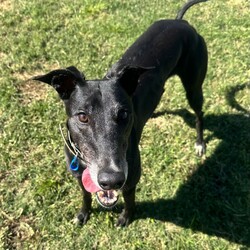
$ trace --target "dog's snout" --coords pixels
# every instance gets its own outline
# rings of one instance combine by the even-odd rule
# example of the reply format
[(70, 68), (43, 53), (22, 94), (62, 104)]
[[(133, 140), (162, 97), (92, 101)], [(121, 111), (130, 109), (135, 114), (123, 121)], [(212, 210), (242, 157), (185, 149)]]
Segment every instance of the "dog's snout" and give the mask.
[(124, 185), (125, 179), (125, 174), (122, 172), (100, 172), (98, 176), (98, 182), (100, 186), (103, 190), (109, 190), (113, 189), (115, 190), (119, 189)]

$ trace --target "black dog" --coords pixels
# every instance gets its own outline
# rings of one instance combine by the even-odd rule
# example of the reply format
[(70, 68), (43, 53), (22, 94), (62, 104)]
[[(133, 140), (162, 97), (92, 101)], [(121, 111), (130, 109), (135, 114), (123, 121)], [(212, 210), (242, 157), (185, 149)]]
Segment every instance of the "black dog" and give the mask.
[(207, 71), (207, 50), (203, 38), (186, 21), (180, 20), (188, 8), (193, 5), (207, 0), (194, 0), (185, 4), (177, 16), (176, 20), (162, 20), (156, 22), (143, 33), (101, 80), (88, 80), (74, 67), (56, 70), (44, 75), (32, 78), (47, 83), (54, 87), (64, 102), (68, 118), (67, 122), (68, 136), (65, 149), (67, 162), (69, 169), (78, 180), (83, 192), (83, 206), (77, 217), (79, 222), (85, 224), (89, 218), (91, 207), (91, 193), (96, 193), (99, 201), (104, 207), (112, 207), (118, 199), (118, 190), (122, 191), (125, 203), (125, 208), (119, 217), (117, 225), (124, 226), (131, 222), (135, 207), (135, 190), (141, 174), (140, 157), (138, 146), (144, 125), (153, 113), (162, 95), (165, 82), (171, 76), (178, 75), (183, 83), (188, 101), (197, 116), (196, 126), (197, 130), (197, 137), (196, 146), (199, 156), (205, 152), (205, 144), (203, 140), (203, 117), (202, 106), (203, 102), (202, 85)]

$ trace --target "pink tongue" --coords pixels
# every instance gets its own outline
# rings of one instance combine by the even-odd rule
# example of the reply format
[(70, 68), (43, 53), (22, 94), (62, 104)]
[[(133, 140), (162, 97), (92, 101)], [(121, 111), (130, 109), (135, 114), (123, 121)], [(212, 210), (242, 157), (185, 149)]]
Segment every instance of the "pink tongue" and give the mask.
[(91, 178), (90, 173), (88, 168), (87, 168), (83, 171), (82, 178), (82, 183), (84, 187), (86, 190), (87, 191), (91, 193), (96, 193), (94, 192), (100, 191), (100, 188), (95, 185)]

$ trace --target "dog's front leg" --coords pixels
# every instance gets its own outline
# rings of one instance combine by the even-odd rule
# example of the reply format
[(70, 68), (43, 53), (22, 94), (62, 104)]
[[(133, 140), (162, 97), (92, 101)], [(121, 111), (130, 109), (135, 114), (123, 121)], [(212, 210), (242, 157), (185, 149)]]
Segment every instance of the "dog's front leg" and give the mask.
[(90, 217), (90, 215), (92, 199), (91, 193), (87, 192), (83, 186), (82, 183), (81, 177), (79, 178), (77, 178), (77, 179), (82, 190), (83, 197), (82, 206), (82, 207), (76, 218), (76, 223), (80, 225), (82, 225), (86, 224)]
[(117, 226), (127, 226), (132, 222), (135, 210), (135, 187), (133, 188), (128, 190), (124, 190), (123, 193), (124, 200), (125, 204), (125, 206), (122, 212), (119, 217), (118, 221), (117, 222)]

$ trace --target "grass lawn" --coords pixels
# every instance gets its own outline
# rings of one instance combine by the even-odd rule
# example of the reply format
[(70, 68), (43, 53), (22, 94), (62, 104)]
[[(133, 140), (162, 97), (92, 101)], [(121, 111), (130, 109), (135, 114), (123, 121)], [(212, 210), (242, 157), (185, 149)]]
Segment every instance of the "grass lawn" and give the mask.
[(84, 72), (88, 79), (100, 78), (134, 40), (155, 20), (174, 17), (184, 1), (168, 0), (80, 0), (43, 1), (27, 0), (0, 0), (0, 186), (0, 249), (177, 249), (209, 249), (250, 249), (250, 53), (250, 0), (213, 0), (197, 5), (184, 16), (203, 36), (207, 43), (209, 54), (209, 65), (204, 87), (205, 136), (207, 143), (206, 157), (200, 158), (195, 155), (193, 146), (195, 140), (194, 117), (187, 103), (181, 83), (177, 77), (173, 77), (167, 82), (163, 98), (157, 109), (156, 114), (146, 125), (140, 146), (143, 172), (136, 194), (137, 209), (135, 221), (127, 228), (116, 228), (114, 224), (122, 207), (122, 200), (112, 212), (103, 211), (94, 200), (91, 218), (85, 227), (74, 226), (73, 220), (81, 205), (81, 193), (76, 181), (66, 170), (63, 149), (63, 143), (59, 130), (59, 124), (64, 124), (66, 118), (63, 105), (54, 90), (42, 83), (22, 82), (30, 77), (55, 69), (74, 65)]

